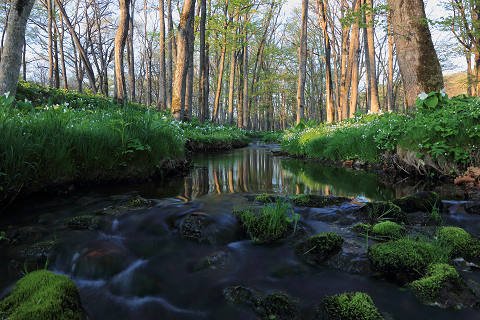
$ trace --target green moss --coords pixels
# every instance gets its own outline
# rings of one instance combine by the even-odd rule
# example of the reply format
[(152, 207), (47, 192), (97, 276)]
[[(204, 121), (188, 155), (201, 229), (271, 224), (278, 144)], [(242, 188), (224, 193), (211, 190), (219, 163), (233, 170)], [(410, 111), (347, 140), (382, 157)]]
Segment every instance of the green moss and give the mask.
[(82, 215), (80, 216), (72, 217), (66, 221), (66, 225), (70, 228), (76, 230), (80, 230), (85, 229), (94, 230), (98, 228), (99, 228), (100, 223), (100, 219), (98, 216), (90, 215)]
[(437, 236), (438, 240), (441, 245), (449, 248), (450, 250), (451, 257), (468, 256), (471, 249), (471, 245), (473, 240), (472, 236), (466, 231), (464, 229), (457, 227), (448, 226), (446, 227), (441, 227), (437, 232)]
[(391, 202), (387, 201), (380, 201), (378, 202), (372, 202), (368, 203), (359, 211), (363, 219), (372, 224), (376, 223), (382, 220), (391, 220), (399, 223), (403, 223), (407, 222), (407, 217), (405, 213), (396, 205)]
[(427, 274), (423, 277), (409, 284), (409, 286), (420, 299), (425, 302), (435, 302), (438, 298), (439, 293), (442, 288), (446, 286), (447, 283), (457, 283), (460, 281), (460, 277), (457, 271), (453, 266), (443, 263), (439, 263), (437, 264), (433, 264), (428, 267)]
[(45, 270), (31, 272), (18, 281), (13, 290), (4, 300), (0, 301), (0, 318), (5, 319), (14, 320), (18, 319), (47, 320), (54, 319), (65, 320), (86, 319), (85, 315), (81, 306), (78, 291), (73, 282), (67, 277), (62, 275), (58, 275)]
[(258, 213), (251, 210), (246, 210), (234, 212), (240, 220), (247, 233), (254, 242), (263, 243), (273, 242), (286, 237), (291, 232), (295, 232), (300, 215), (296, 214), (288, 203), (278, 200), (276, 201), (278, 202), (266, 204)]
[(357, 223), (351, 227), (351, 230), (356, 233), (364, 235), (368, 234), (372, 232), (372, 225), (364, 223)]
[(340, 251), (342, 247), (343, 243), (343, 238), (335, 233), (329, 232), (321, 233), (314, 236), (310, 237), (296, 245), (295, 250), (296, 254), (298, 255), (307, 262), (311, 264), (317, 264), (323, 262)]
[(369, 249), (369, 258), (374, 268), (384, 274), (401, 282), (408, 282), (417, 279), (423, 275), (430, 264), (438, 262), (447, 262), (448, 257), (446, 249), (433, 243), (423, 240), (416, 240), (409, 238), (402, 238), (402, 239), (374, 245)]
[(311, 207), (323, 207), (330, 206), (339, 205), (346, 202), (351, 200), (349, 198), (329, 196), (319, 195), (303, 194), (299, 194), (301, 195), (296, 195), (291, 198), (291, 200), (294, 204), (298, 206)]
[(372, 229), (373, 234), (380, 237), (388, 239), (396, 239), (400, 238), (405, 235), (406, 231), (404, 227), (401, 225), (395, 222), (391, 221), (384, 221), (374, 225)]
[(360, 292), (354, 292), (350, 293), (344, 293), (324, 298), (321, 305), (320, 312), (326, 315), (328, 319), (335, 320), (380, 320), (384, 318), (374, 304), (373, 300), (368, 294)]
[(266, 193), (262, 193), (264, 194), (260, 194), (255, 197), (255, 201), (257, 201), (263, 203), (271, 203), (276, 201), (276, 197), (274, 195)]

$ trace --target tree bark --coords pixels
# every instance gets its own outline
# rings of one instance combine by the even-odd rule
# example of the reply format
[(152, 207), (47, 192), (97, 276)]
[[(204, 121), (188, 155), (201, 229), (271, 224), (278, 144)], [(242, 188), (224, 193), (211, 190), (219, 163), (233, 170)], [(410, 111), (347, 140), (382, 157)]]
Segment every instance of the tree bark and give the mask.
[(398, 62), (404, 85), (406, 92), (406, 102), (408, 107), (414, 107), (418, 93), (425, 92), (437, 91), (443, 88), (443, 81), (442, 70), (432, 40), (430, 31), (427, 23), (424, 4), (422, 0), (405, 0), (399, 1), (390, 0), (389, 4), (392, 11), (392, 21)]
[(374, 113), (378, 113), (380, 108), (379, 101), (378, 87), (376, 73), (375, 41), (374, 40), (375, 31), (374, 30), (374, 10), (372, 0), (365, 0), (366, 12), (366, 32), (367, 42), (366, 55), (368, 55), (367, 72), (369, 76), (368, 77), (370, 92), (369, 103), (370, 101), (370, 112)]
[(159, 92), (158, 107), (161, 111), (166, 109), (167, 92), (166, 94), (167, 89), (166, 76), (166, 66), (165, 43), (165, 38), (166, 34), (165, 29), (165, 19), (164, 0), (159, 0), (159, 24), (160, 22), (159, 33), (160, 60), (159, 69)]
[(305, 101), (305, 89), (306, 75), (307, 41), (307, 32), (308, 10), (308, 0), (302, 0), (301, 30), (300, 36), (300, 40), (298, 52), (299, 68), (298, 72), (297, 95), (297, 107), (296, 122), (298, 126), (301, 122), (304, 117)]
[(200, 43), (199, 64), (200, 75), (199, 88), (199, 116), (200, 122), (204, 122), (207, 117), (208, 109), (208, 101), (206, 93), (207, 92), (206, 87), (208, 86), (207, 77), (207, 69), (208, 67), (206, 61), (206, 27), (207, 5), (206, 0), (200, 0), (201, 4), (200, 13), (201, 17), (200, 18), (199, 39)]
[(182, 112), (183, 112), (182, 108), (184, 105), (185, 101), (186, 81), (188, 69), (188, 43), (189, 33), (194, 31), (190, 30), (191, 24), (190, 22), (194, 17), (195, 0), (185, 0), (180, 17), (180, 21), (178, 29), (177, 42), (177, 51), (173, 83), (172, 102), (171, 110), (173, 115), (176, 120), (181, 120), (183, 116)]
[(123, 65), (124, 51), (127, 37), (128, 33), (129, 19), (129, 14), (130, 0), (119, 0), (120, 12), (119, 23), (116, 34), (115, 39), (115, 45), (114, 53), (115, 63), (115, 76), (117, 88), (115, 97), (114, 98), (119, 104), (123, 104), (127, 101), (126, 91), (124, 69)]
[(8, 91), (13, 96), (16, 92), (18, 79), (20, 74), (20, 70), (22, 58), (22, 51), (24, 44), (26, 24), (34, 3), (34, 0), (15, 0), (11, 2), (11, 9), (8, 15), (8, 24), (5, 31), (6, 35), (0, 63), (0, 95), (5, 95)]

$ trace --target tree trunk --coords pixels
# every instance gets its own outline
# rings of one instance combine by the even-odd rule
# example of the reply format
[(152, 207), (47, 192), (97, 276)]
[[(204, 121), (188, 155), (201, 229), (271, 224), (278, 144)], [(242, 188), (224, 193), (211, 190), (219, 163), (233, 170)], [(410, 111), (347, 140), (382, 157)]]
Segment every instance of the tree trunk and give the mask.
[(233, 47), (231, 51), (230, 64), (229, 89), (228, 98), (228, 122), (231, 126), (233, 124), (234, 102), (234, 94), (236, 66), (236, 51)]
[(376, 68), (375, 45), (374, 37), (375, 33), (374, 28), (374, 12), (372, 0), (365, 0), (366, 12), (366, 32), (367, 42), (366, 55), (368, 55), (368, 60), (367, 69), (370, 92), (369, 103), (370, 101), (370, 111), (373, 113), (378, 113), (380, 108), (379, 104), (378, 83), (377, 85)]
[(136, 93), (135, 70), (135, 64), (134, 43), (133, 45), (134, 39), (134, 31), (133, 27), (135, 8), (135, 0), (132, 0), (131, 7), (131, 13), (129, 21), (129, 28), (128, 35), (127, 50), (128, 72), (129, 79), (130, 99), (134, 102), (136, 99)]
[(391, 11), (388, 16), (388, 33), (387, 38), (388, 36), (388, 64), (387, 87), (387, 97), (388, 111), (395, 111), (394, 90), (394, 38), (392, 25), (391, 18)]
[(24, 43), (26, 24), (34, 3), (34, 0), (15, 0), (11, 2), (11, 9), (8, 15), (8, 24), (6, 27), (6, 36), (3, 48), (0, 64), (0, 95), (4, 95), (8, 92), (14, 96), (16, 92), (18, 79), (20, 74), (20, 70), (22, 58), (22, 51)]
[(406, 93), (406, 101), (408, 107), (414, 107), (418, 93), (425, 92), (437, 91), (443, 88), (443, 81), (442, 70), (431, 38), (431, 34), (427, 23), (424, 4), (422, 0), (407, 0), (397, 1), (390, 0), (389, 4), (392, 11), (392, 21), (398, 61)]
[(249, 103), (248, 80), (248, 71), (249, 73), (248, 64), (248, 31), (247, 24), (249, 20), (247, 12), (245, 15), (244, 28), (244, 32), (243, 65), (243, 95), (242, 100), (243, 106), (243, 127), (250, 129), (250, 121), (249, 123), (250, 118)]
[(298, 72), (297, 95), (297, 106), (296, 123), (299, 125), (304, 117), (305, 101), (305, 93), (306, 71), (307, 45), (307, 32), (308, 10), (308, 0), (302, 0), (302, 8), (300, 42), (298, 53), (299, 68)]
[(173, 115), (176, 120), (181, 120), (183, 116), (182, 111), (182, 106), (184, 106), (185, 101), (186, 81), (188, 69), (188, 57), (189, 53), (188, 46), (189, 33), (194, 31), (190, 29), (192, 24), (190, 22), (194, 17), (195, 0), (185, 0), (180, 17), (180, 21), (178, 29), (177, 42), (177, 51), (173, 83), (172, 102), (171, 110)]
[(167, 87), (166, 78), (166, 66), (165, 43), (165, 38), (166, 34), (165, 29), (165, 19), (164, 0), (159, 0), (159, 24), (160, 22), (159, 33), (160, 60), (159, 67), (159, 92), (158, 107), (161, 111), (166, 109), (167, 92), (166, 85)]
[(201, 17), (200, 18), (199, 38), (200, 42), (199, 65), (200, 74), (199, 89), (199, 102), (198, 100), (199, 108), (199, 116), (200, 122), (204, 122), (207, 116), (208, 110), (208, 100), (206, 94), (206, 88), (209, 84), (208, 85), (207, 79), (206, 48), (206, 23), (207, 7), (206, 0), (200, 0), (201, 4), (200, 13)]
[[(360, 49), (360, 30), (358, 17), (352, 28), (352, 33), (350, 38), (349, 59), (349, 64), (351, 71), (349, 71), (350, 77), (347, 81), (347, 83), (350, 87), (349, 116), (350, 118), (354, 117), (356, 110), (358, 102), (359, 69)], [(357, 14), (360, 10), (361, 0), (356, 0), (355, 11)]]
[(173, 73), (173, 49), (174, 35), (172, 13), (171, 0), (167, 0), (167, 22), (168, 26), (167, 47), (167, 53), (168, 51), (167, 57), (166, 80), (166, 108), (170, 111), (172, 104), (172, 95)]
[(226, 53), (227, 42), (228, 20), (227, 16), (228, 10), (228, 0), (224, 7), (224, 21), (223, 40), (219, 63), (218, 66), (217, 83), (214, 103), (213, 107), (212, 122), (218, 121), (218, 115), (220, 106), (220, 102), (222, 91), (223, 85), (222, 87), (225, 61)]
[(115, 63), (115, 76), (117, 88), (115, 97), (114, 98), (119, 104), (123, 104), (126, 102), (127, 98), (125, 90), (126, 89), (123, 62), (125, 45), (128, 32), (129, 20), (129, 12), (130, 0), (119, 0), (120, 12), (120, 16), (119, 23), (116, 34), (115, 39), (114, 45), (115, 47), (114, 51)]

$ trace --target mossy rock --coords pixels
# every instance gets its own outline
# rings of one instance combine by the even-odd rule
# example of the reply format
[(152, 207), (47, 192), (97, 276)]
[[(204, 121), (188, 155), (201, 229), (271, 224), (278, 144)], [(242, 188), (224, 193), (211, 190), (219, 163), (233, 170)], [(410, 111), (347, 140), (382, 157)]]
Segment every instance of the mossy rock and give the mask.
[(452, 258), (459, 257), (467, 257), (471, 255), (471, 251), (473, 242), (473, 238), (468, 232), (461, 228), (457, 227), (449, 226), (441, 227), (437, 232), (437, 239), (441, 245), (450, 249), (450, 254)]
[(126, 201), (124, 205), (129, 208), (142, 208), (149, 207), (153, 205), (153, 201), (146, 199), (140, 196), (135, 196)]
[(82, 216), (78, 216), (67, 219), (65, 223), (68, 228), (75, 230), (95, 230), (99, 228), (100, 226), (101, 221), (100, 217), (93, 215), (80, 215)]
[(326, 233), (321, 233), (314, 236), (310, 237), (296, 245), (295, 250), (297, 255), (308, 263), (314, 265), (319, 264), (325, 261), (334, 255), (341, 251), (343, 243), (343, 238), (335, 233), (329, 232), (324, 232)]
[(268, 294), (264, 294), (255, 290), (241, 286), (232, 286), (224, 289), (223, 293), (225, 298), (229, 303), (249, 306), (260, 319), (269, 320), (275, 319), (276, 320), (290, 320), (298, 318), (298, 302), (288, 295), (282, 292), (276, 292)]
[(353, 292), (349, 293), (344, 293), (325, 297), (322, 302), (318, 310), (316, 319), (343, 320), (379, 320), (384, 319), (383, 317), (375, 305), (372, 299), (368, 294), (360, 292)]
[(372, 224), (376, 223), (383, 220), (389, 220), (394, 221), (398, 223), (406, 223), (408, 220), (407, 215), (396, 205), (391, 202), (387, 201), (380, 201), (378, 202), (370, 202), (364, 205), (358, 212), (362, 220)]
[(372, 231), (372, 225), (364, 223), (358, 223), (354, 225), (351, 228), (352, 231), (361, 235), (366, 235), (371, 233)]
[(260, 194), (255, 197), (255, 201), (262, 203), (272, 203), (276, 201), (277, 201), (278, 198), (279, 197), (272, 194), (264, 193), (262, 194)]
[(419, 192), (412, 195), (406, 196), (392, 201), (393, 203), (401, 208), (401, 210), (407, 213), (419, 212), (431, 212), (435, 208), (441, 205), (441, 201), (439, 196), (436, 192), (424, 191), (423, 192)]
[(460, 283), (460, 277), (457, 271), (453, 266), (443, 263), (439, 263), (430, 265), (425, 276), (410, 283), (409, 286), (417, 296), (423, 301), (427, 303), (432, 303), (438, 301), (441, 288), (447, 287), (447, 283), (459, 285)]
[(327, 196), (323, 195), (301, 194), (300, 195), (296, 195), (291, 198), (292, 203), (297, 206), (308, 207), (318, 208), (332, 206), (337, 206), (347, 202), (351, 201), (351, 199), (343, 197)]
[(384, 221), (376, 224), (372, 227), (372, 231), (373, 235), (374, 235), (381, 238), (390, 240), (392, 239), (396, 239), (400, 238), (405, 235), (406, 231), (405, 227), (395, 222), (391, 221)]
[(29, 319), (34, 320), (48, 320), (52, 319), (65, 320), (87, 319), (81, 304), (78, 291), (74, 283), (67, 277), (62, 275), (58, 275), (45, 270), (31, 272), (17, 282), (12, 292), (4, 299), (0, 303), (0, 319), (19, 320)]
[(417, 240), (409, 238), (403, 238), (397, 240), (373, 245), (369, 250), (368, 255), (373, 267), (388, 277), (393, 279), (401, 283), (406, 283), (420, 278), (425, 272), (428, 266), (433, 263), (448, 261), (448, 253), (446, 249), (434, 243), (423, 240)]

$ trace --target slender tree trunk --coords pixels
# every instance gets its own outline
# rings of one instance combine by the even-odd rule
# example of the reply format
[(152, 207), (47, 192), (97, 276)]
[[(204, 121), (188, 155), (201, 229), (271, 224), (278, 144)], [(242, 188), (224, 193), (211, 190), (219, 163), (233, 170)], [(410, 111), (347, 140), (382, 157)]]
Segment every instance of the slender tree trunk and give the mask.
[(51, 87), (55, 86), (54, 85), (54, 73), (53, 50), (53, 17), (52, 0), (46, 0), (47, 19), (47, 23), (48, 45), (48, 61), (49, 65), (48, 74), (48, 85)]
[(166, 107), (169, 111), (172, 106), (172, 95), (173, 73), (173, 51), (174, 33), (173, 26), (172, 11), (171, 0), (167, 0), (167, 22), (168, 26), (167, 45), (167, 53), (168, 51), (167, 57), (166, 80)]
[(171, 109), (173, 115), (176, 120), (180, 120), (183, 116), (182, 111), (182, 106), (184, 106), (185, 101), (186, 81), (188, 69), (188, 57), (189, 53), (188, 46), (189, 33), (194, 31), (190, 29), (192, 25), (190, 22), (194, 17), (195, 0), (185, 0), (180, 17), (180, 21), (178, 29), (177, 44), (177, 51), (173, 84), (172, 101), (172, 105)]
[(184, 120), (189, 120), (192, 118), (193, 104), (193, 88), (194, 68), (194, 64), (193, 66), (194, 60), (193, 58), (194, 52), (195, 39), (194, 34), (194, 24), (195, 16), (192, 12), (193, 18), (189, 22), (190, 24), (188, 36), (188, 67), (186, 83), (186, 88), (185, 109)]
[[(360, 46), (360, 30), (358, 17), (352, 28), (352, 31), (350, 39), (349, 58), (350, 62), (349, 65), (351, 70), (350, 73), (351, 76), (349, 80), (347, 80), (350, 85), (349, 117), (352, 118), (355, 114), (358, 102), (358, 95), (359, 73)], [(355, 11), (357, 14), (360, 10), (361, 0), (356, 0)]]
[(229, 124), (233, 124), (234, 102), (234, 94), (236, 66), (236, 51), (233, 47), (231, 51), (230, 64), (230, 70), (229, 83), (228, 104), (228, 122)]
[(135, 102), (136, 98), (136, 92), (135, 69), (135, 65), (134, 40), (134, 30), (133, 26), (135, 9), (135, 0), (132, 0), (131, 5), (131, 13), (129, 21), (128, 39), (127, 44), (127, 54), (128, 68), (128, 72), (130, 95), (130, 99)]
[(225, 63), (226, 51), (227, 44), (228, 20), (227, 16), (228, 12), (228, 1), (226, 1), (224, 8), (224, 20), (223, 41), (222, 46), (218, 68), (217, 83), (214, 102), (212, 118), (212, 122), (218, 121), (218, 115), (220, 106), (220, 102), (222, 91), (223, 76)]
[(206, 95), (206, 87), (209, 85), (207, 81), (206, 48), (206, 27), (207, 5), (206, 0), (200, 0), (200, 16), (199, 39), (200, 42), (199, 63), (200, 78), (199, 85), (199, 102), (198, 100), (199, 108), (199, 118), (202, 123), (205, 121), (208, 110), (208, 103)]
[(0, 64), (0, 95), (4, 95), (8, 92), (14, 96), (16, 92), (18, 79), (19, 77), (22, 58), (22, 50), (24, 45), (26, 24), (35, 0), (15, 0), (11, 2), (11, 9), (8, 15), (8, 24), (5, 33), (6, 34)]
[(328, 31), (327, 20), (327, 14), (326, 10), (328, 7), (328, 0), (316, 0), (317, 2), (319, 20), (323, 33), (323, 37), (325, 53), (325, 67), (326, 89), (326, 113), (327, 123), (332, 123), (335, 119), (335, 114), (333, 96), (333, 87), (331, 67), (331, 48), (330, 39)]
[(125, 90), (125, 79), (123, 63), (125, 45), (128, 32), (129, 20), (129, 14), (130, 0), (119, 0), (120, 12), (120, 16), (119, 23), (116, 34), (115, 39), (115, 51), (114, 55), (115, 59), (115, 76), (117, 89), (116, 94), (114, 98), (117, 102), (117, 103), (122, 104), (126, 102), (127, 98)]
[(243, 70), (243, 125), (245, 128), (250, 129), (250, 117), (249, 102), (248, 81), (248, 74), (249, 70), (248, 65), (249, 61), (248, 56), (248, 31), (247, 24), (249, 20), (248, 13), (245, 14), (244, 29), (244, 37)]
[(60, 22), (60, 33), (59, 31), (60, 37), (60, 53), (62, 68), (62, 74), (64, 85), (63, 85), (65, 89), (68, 89), (68, 78), (67, 74), (65, 57), (64, 46), (64, 41), (65, 31), (63, 19), (63, 16), (60, 12), (59, 16)]
[(394, 39), (393, 28), (391, 20), (391, 12), (389, 12), (388, 19), (388, 64), (387, 87), (387, 95), (388, 111), (395, 111), (394, 90)]
[(392, 11), (392, 21), (398, 61), (406, 93), (406, 101), (408, 107), (413, 107), (419, 93), (424, 92), (437, 91), (443, 88), (443, 81), (442, 70), (431, 38), (431, 34), (427, 23), (424, 4), (422, 0), (410, 0), (396, 1), (390, 0), (389, 4)]
[(297, 106), (296, 123), (299, 125), (304, 117), (305, 101), (305, 93), (306, 71), (307, 45), (307, 32), (308, 10), (308, 0), (302, 0), (301, 30), (300, 38), (300, 42), (298, 50), (299, 69), (298, 72), (297, 95)]
[(159, 67), (159, 90), (158, 109), (162, 110), (166, 109), (167, 92), (166, 73), (166, 65), (165, 42), (165, 38), (166, 34), (165, 29), (165, 19), (164, 0), (159, 0), (159, 24), (160, 22), (159, 33), (160, 60)]
[(373, 4), (372, 0), (365, 0), (366, 12), (366, 25), (367, 47), (366, 54), (368, 57), (367, 71), (369, 75), (368, 80), (369, 78), (370, 95), (369, 99), (370, 103), (370, 111), (373, 113), (378, 113), (380, 108), (379, 104), (378, 83), (377, 85), (376, 68), (375, 45), (374, 36), (375, 38), (374, 23), (374, 12)]
[(22, 59), (22, 66), (23, 64), (22, 70), (23, 74), (22, 72), (23, 78), (22, 76), (23, 81), (26, 81), (27, 79), (27, 72), (26, 67), (27, 69), (26, 56), (26, 51), (27, 47), (26, 45), (26, 41), (24, 40), (23, 48)]

